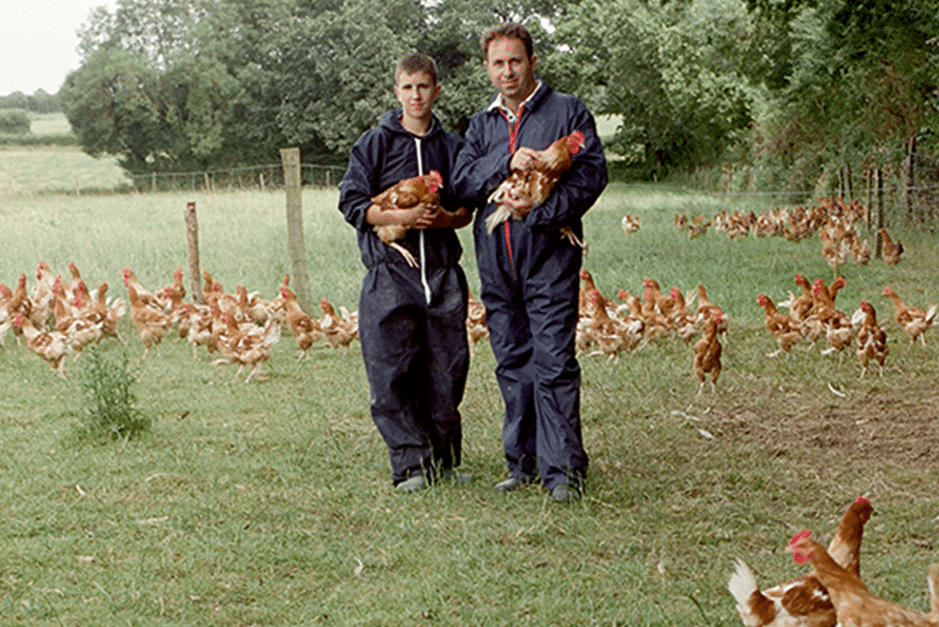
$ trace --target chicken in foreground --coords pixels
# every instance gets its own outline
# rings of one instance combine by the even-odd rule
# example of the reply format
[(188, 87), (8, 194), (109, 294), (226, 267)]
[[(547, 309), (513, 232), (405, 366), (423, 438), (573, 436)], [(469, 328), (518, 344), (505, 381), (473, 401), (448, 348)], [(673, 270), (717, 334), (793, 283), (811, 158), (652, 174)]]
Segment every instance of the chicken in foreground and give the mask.
[(838, 564), (822, 545), (812, 539), (810, 530), (802, 530), (791, 539), (786, 549), (786, 553), (792, 553), (796, 562), (800, 564), (810, 562), (818, 579), (827, 590), (837, 616), (837, 624), (843, 627), (934, 627), (939, 624), (939, 600), (936, 596), (937, 580), (937, 569), (935, 565), (930, 569), (929, 580), (932, 608), (930, 613), (926, 614), (873, 595), (862, 581), (857, 573), (847, 569)]
[[(824, 587), (813, 572), (761, 591), (751, 570), (742, 559), (738, 559), (735, 570), (728, 583), (728, 589), (736, 600), (738, 614), (746, 627), (835, 627), (837, 620), (835, 609)], [(860, 563), (860, 548), (865, 524), (870, 520), (873, 509), (868, 498), (861, 496), (846, 511), (828, 548), (829, 554), (844, 568), (859, 575)]]
[(885, 359), (889, 351), (886, 343), (887, 335), (879, 325), (876, 318), (876, 312), (872, 305), (866, 301), (862, 301), (859, 308), (864, 317), (858, 331), (857, 352), (862, 368), (860, 378), (864, 379), (870, 360), (878, 363), (880, 376), (883, 376)]
[[(561, 177), (572, 166), (572, 157), (585, 147), (585, 137), (581, 131), (576, 130), (569, 135), (558, 139), (545, 149), (537, 152), (537, 159), (529, 170), (514, 170), (493, 192), (488, 199), (489, 203), (495, 202), (497, 205), (493, 213), (488, 216), (485, 221), (487, 232), (491, 234), (498, 224), (503, 223), (511, 217), (511, 212), (505, 204), (506, 199), (530, 198), (533, 203), (533, 208), (545, 202), (558, 183)], [(562, 235), (581, 248), (586, 248), (585, 244), (579, 240), (568, 226), (562, 229)]]
[(933, 305), (927, 310), (917, 307), (911, 307), (905, 304), (895, 291), (888, 285), (883, 289), (883, 294), (892, 301), (895, 311), (895, 318), (897, 322), (910, 338), (910, 345), (914, 344), (918, 337), (925, 347), (925, 338), (924, 334), (936, 321), (938, 305)]
[[(372, 198), (372, 203), (382, 210), (403, 209), (413, 209), (420, 205), (424, 205), (428, 207), (440, 207), (440, 197), (439, 190), (443, 185), (442, 175), (436, 170), (431, 170), (428, 174), (402, 180)], [(382, 241), (402, 254), (407, 262), (412, 267), (418, 267), (413, 254), (395, 241), (402, 238), (410, 227), (405, 225), (395, 224), (393, 225), (375, 225), (373, 229)]]

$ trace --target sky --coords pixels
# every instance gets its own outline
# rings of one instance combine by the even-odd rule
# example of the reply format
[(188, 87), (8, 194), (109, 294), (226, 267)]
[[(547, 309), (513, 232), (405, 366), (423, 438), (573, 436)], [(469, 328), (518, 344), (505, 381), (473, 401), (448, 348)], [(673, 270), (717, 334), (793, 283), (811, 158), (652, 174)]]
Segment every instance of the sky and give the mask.
[(81, 25), (87, 22), (92, 9), (98, 6), (106, 6), (113, 12), (116, 5), (116, 0), (0, 0), (0, 97), (19, 91), (31, 95), (41, 88), (52, 95), (58, 91), (68, 73), (78, 68), (80, 61), (76, 48), (79, 42), (77, 32)]

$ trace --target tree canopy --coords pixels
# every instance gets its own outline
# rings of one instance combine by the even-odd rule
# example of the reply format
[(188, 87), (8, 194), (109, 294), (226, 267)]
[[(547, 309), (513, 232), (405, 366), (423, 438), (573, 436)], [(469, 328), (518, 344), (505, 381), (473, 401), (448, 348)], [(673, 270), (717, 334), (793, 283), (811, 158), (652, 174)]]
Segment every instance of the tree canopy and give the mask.
[(523, 21), (535, 37), (539, 73), (554, 86), (580, 96), (597, 115), (610, 115), (622, 121), (607, 150), (657, 170), (734, 162), (756, 164), (792, 183), (791, 171), (811, 179), (832, 164), (896, 161), (913, 139), (935, 153), (939, 119), (939, 16), (929, 0), (513, 0), (508, 2), (455, 0), (273, 0), (119, 0), (115, 11), (99, 8), (81, 29), (82, 66), (68, 77), (58, 97), (84, 149), (91, 154), (115, 154), (132, 173), (276, 162), (279, 147), (299, 145), (306, 161), (342, 162), (355, 139), (395, 103), (392, 88), (394, 62), (408, 52), (422, 51), (437, 59), (443, 91), (435, 110), (446, 127), (460, 132), (493, 94), (482, 64), (479, 36), (490, 25), (504, 21)]

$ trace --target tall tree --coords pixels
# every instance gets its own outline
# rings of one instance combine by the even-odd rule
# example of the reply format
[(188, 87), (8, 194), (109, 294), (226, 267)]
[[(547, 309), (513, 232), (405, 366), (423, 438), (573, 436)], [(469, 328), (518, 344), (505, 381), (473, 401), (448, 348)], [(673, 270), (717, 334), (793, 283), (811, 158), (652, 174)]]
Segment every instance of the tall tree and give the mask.
[(643, 0), (585, 0), (571, 8), (572, 18), (559, 26), (556, 33), (557, 49), (550, 62), (566, 69), (570, 82), (579, 84), (581, 90), (591, 92), (596, 112), (621, 116), (622, 122), (616, 137), (615, 151), (655, 162), (659, 166), (712, 162), (750, 120), (751, 89), (739, 67), (748, 50), (751, 31), (748, 15), (741, 0), (692, 0), (685, 2), (647, 2)]

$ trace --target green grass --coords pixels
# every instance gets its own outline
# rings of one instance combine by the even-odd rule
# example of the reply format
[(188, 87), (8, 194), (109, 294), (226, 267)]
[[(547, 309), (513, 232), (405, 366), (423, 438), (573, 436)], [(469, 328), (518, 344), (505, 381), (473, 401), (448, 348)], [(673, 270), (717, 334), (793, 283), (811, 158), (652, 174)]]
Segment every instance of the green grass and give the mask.
[(94, 158), (81, 151), (77, 146), (25, 146), (9, 145), (0, 147), (0, 201), (7, 202), (20, 197), (61, 193), (76, 195), (97, 190), (110, 191), (127, 186), (128, 181), (113, 157)]
[[(645, 276), (688, 291), (701, 282), (732, 319), (718, 395), (695, 396), (690, 347), (674, 342), (655, 343), (617, 363), (583, 357), (583, 427), (591, 464), (588, 499), (571, 507), (558, 507), (536, 486), (500, 496), (490, 486), (504, 477), (500, 440), (502, 406), (488, 346), (475, 348), (464, 404), (464, 466), (478, 478), (471, 488), (440, 487), (411, 496), (391, 490), (386, 449), (368, 415), (368, 390), (357, 344), (347, 354), (322, 348), (298, 363), (287, 332), (264, 369), (269, 379), (244, 386), (230, 368), (192, 360), (189, 344), (169, 340), (147, 359), (128, 319), (120, 329), (131, 345), (104, 342), (105, 353), (127, 353), (137, 376), (138, 407), (155, 421), (140, 440), (97, 444), (74, 438), (72, 412), (83, 402), (76, 375), (84, 360), (68, 361), (64, 382), (9, 335), (0, 351), (0, 438), (5, 444), (0, 483), (0, 613), (10, 625), (598, 625), (740, 625), (725, 583), (738, 554), (748, 560), (763, 585), (803, 572), (780, 549), (798, 527), (830, 534), (847, 503), (867, 491), (878, 511), (865, 536), (863, 571), (874, 591), (919, 609), (926, 608), (925, 565), (935, 560), (935, 465), (858, 464), (835, 453), (819, 462), (806, 461), (799, 450), (816, 444), (785, 432), (769, 444), (747, 436), (740, 425), (769, 430), (789, 414), (822, 425), (839, 411), (868, 406), (872, 418), (883, 395), (915, 403), (939, 376), (939, 350), (906, 351), (880, 290), (887, 281), (911, 302), (939, 302), (936, 247), (927, 235), (900, 232), (908, 254), (901, 266), (848, 267), (839, 303), (852, 310), (863, 297), (876, 304), (893, 342), (887, 377), (859, 382), (857, 361), (846, 355), (843, 363), (804, 351), (779, 361), (762, 358), (775, 345), (762, 326), (759, 291), (781, 298), (796, 272), (830, 278), (817, 241), (746, 240), (734, 243), (712, 232), (691, 242), (672, 229), (673, 212), (714, 213), (724, 199), (651, 186), (612, 185), (585, 218), (590, 250), (584, 265), (610, 297), (622, 286), (637, 293)], [(26, 195), (0, 204), (0, 279), (9, 285), (43, 259), (60, 273), (74, 260), (92, 287), (105, 280), (121, 296), (120, 269), (129, 265), (147, 287), (167, 285), (176, 266), (188, 267), (183, 210), (194, 199), (199, 217), (201, 262), (230, 292), (240, 283), (270, 299), (288, 266), (283, 195), (257, 193), (68, 196)], [(355, 309), (362, 275), (354, 234), (336, 209), (335, 189), (304, 192), (304, 224), (313, 296)], [(462, 231), (470, 287), (479, 293), (469, 229)], [(628, 237), (618, 227), (626, 212), (641, 215), (642, 229)], [(844, 400), (828, 392), (827, 383), (849, 395)]]
[(31, 120), (30, 132), (35, 135), (47, 136), (48, 135), (70, 135), (72, 131), (71, 127), (64, 113), (52, 113), (42, 114), (30, 113), (30, 122)]

